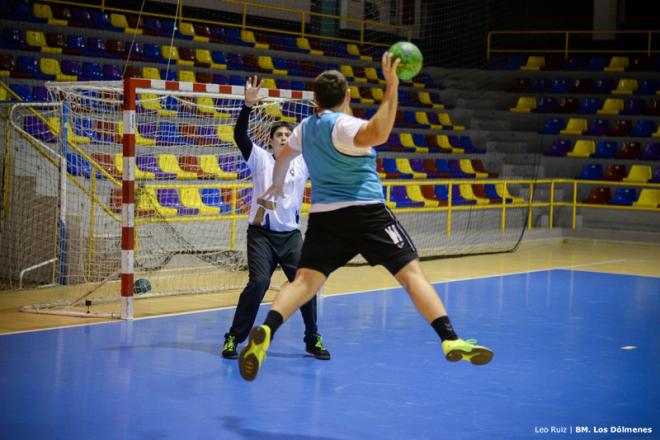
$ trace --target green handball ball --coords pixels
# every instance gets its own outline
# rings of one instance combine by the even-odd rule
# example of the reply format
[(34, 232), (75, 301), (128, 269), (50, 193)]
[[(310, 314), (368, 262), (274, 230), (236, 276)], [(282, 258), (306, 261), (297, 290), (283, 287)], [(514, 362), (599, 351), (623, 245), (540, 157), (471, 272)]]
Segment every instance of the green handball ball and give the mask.
[(423, 55), (417, 46), (410, 42), (404, 41), (400, 41), (391, 46), (388, 51), (401, 60), (397, 70), (397, 76), (402, 80), (409, 80), (416, 76), (421, 70), (423, 63)]

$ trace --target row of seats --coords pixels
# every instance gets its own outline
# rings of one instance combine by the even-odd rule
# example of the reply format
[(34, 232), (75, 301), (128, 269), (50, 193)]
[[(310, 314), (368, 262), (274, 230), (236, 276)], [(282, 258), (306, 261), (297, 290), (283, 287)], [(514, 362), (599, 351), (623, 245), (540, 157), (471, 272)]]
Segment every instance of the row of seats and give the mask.
[(583, 165), (579, 174), (575, 179), (587, 180), (623, 181), (641, 183), (660, 183), (660, 165), (653, 169), (647, 165), (632, 165), (629, 171), (626, 170), (626, 166), (622, 164), (614, 164), (608, 165), (606, 169), (602, 164), (592, 163), (588, 163)]
[(623, 142), (621, 146), (616, 141), (601, 141), (596, 144), (595, 140), (579, 139), (574, 144), (571, 140), (561, 139), (555, 139), (545, 154), (546, 156), (563, 157), (573, 157), (610, 159), (614, 158), (618, 159), (639, 160), (660, 160), (660, 143), (656, 142), (648, 143), (642, 148), (642, 144), (638, 142)]
[(630, 120), (614, 120), (610, 126), (610, 121), (603, 119), (593, 119), (589, 120), (582, 118), (570, 118), (567, 120), (563, 118), (548, 118), (540, 134), (555, 134), (578, 135), (636, 137), (660, 137), (660, 129), (654, 120), (639, 120), (634, 123)]
[(3, 2), (0, 11), (2, 16), (16, 20), (36, 22), (71, 27), (73, 26), (121, 32), (129, 34), (141, 34), (198, 41), (241, 46), (299, 52), (323, 56), (333, 56), (371, 61), (374, 54), (378, 60), (384, 49), (375, 49), (369, 54), (362, 53), (365, 49), (349, 43), (326, 41), (316, 42), (308, 39), (262, 32), (253, 32), (230, 27), (212, 26), (179, 21), (175, 25), (175, 19), (162, 19), (145, 15), (139, 17), (134, 14), (109, 13), (96, 9), (35, 3), (31, 5), (26, 1), (18, 2)]
[(469, 136), (456, 136), (438, 135), (432, 134), (428, 135), (407, 133), (392, 133), (384, 145), (376, 148), (377, 151), (383, 151), (409, 153), (425, 153), (468, 154), (484, 154), (485, 150), (474, 146)]
[[(415, 208), (445, 206), (450, 204), (449, 184), (441, 184), (437, 185), (427, 185), (391, 186), (390, 195), (386, 205), (395, 208)], [(523, 198), (512, 196), (504, 184), (453, 184), (451, 191), (451, 206), (458, 206), (508, 204), (521, 204), (526, 202)], [(387, 191), (384, 186), (383, 191), (385, 197)]]
[(635, 71), (660, 71), (660, 57), (656, 56), (650, 57), (643, 55), (629, 56), (591, 56), (571, 55), (566, 59), (562, 56), (552, 56), (547, 58), (543, 56), (531, 56), (513, 55), (508, 57), (500, 56), (493, 56), (486, 64), (484, 68), (494, 70), (512, 70), (535, 71), (544, 70), (555, 71), (559, 70), (568, 71), (605, 71), (612, 72)]
[(636, 99), (630, 99), (608, 98), (604, 100), (597, 98), (584, 98), (580, 100), (570, 97), (558, 99), (551, 97), (542, 97), (537, 101), (536, 97), (528, 96), (521, 96), (518, 99), (515, 107), (510, 108), (510, 111), (520, 113), (576, 113), (580, 114), (625, 115), (641, 115), (660, 116), (660, 99), (654, 99), (647, 101)]
[(587, 198), (582, 201), (583, 204), (609, 205), (628, 206), (643, 208), (660, 208), (660, 190), (644, 188), (638, 195), (636, 188), (631, 188), (619, 187), (614, 190), (614, 194), (612, 194), (612, 189), (608, 187), (594, 187)]
[[(250, 171), (244, 161), (233, 156), (225, 156), (205, 155), (195, 156), (191, 155), (179, 156), (172, 154), (159, 154), (157, 155), (137, 155), (136, 160), (135, 178), (139, 180), (188, 180), (209, 179), (232, 180), (248, 178)], [(121, 178), (123, 170), (123, 157), (121, 153), (112, 154), (106, 153), (92, 153), (91, 158), (110, 175), (116, 178)], [(92, 173), (92, 166), (83, 156), (77, 153), (67, 153), (67, 170), (72, 175), (90, 178)], [(102, 178), (106, 177), (98, 170), (95, 177)]]
[(660, 94), (660, 81), (654, 78), (642, 79), (621, 78), (617, 80), (610, 78), (590, 79), (592, 78), (579, 78), (575, 79), (557, 78), (553, 79), (547, 78), (536, 78), (522, 77), (514, 80), (510, 90), (511, 92), (555, 93), (594, 94), (641, 95), (647, 95)]
[(377, 158), (377, 168), (380, 176), (384, 179), (426, 179), (449, 178), (475, 178), (480, 179), (497, 177), (497, 173), (487, 171), (481, 160), (475, 160), (463, 159), (459, 160), (449, 159), (430, 159), (414, 158), (410, 159), (402, 158)]

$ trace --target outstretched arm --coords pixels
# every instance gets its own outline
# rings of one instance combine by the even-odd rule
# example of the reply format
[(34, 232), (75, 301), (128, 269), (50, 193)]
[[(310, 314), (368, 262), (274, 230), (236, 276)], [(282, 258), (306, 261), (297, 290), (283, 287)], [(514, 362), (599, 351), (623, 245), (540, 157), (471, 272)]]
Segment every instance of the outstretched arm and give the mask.
[(382, 69), (386, 84), (386, 88), (383, 99), (377, 111), (371, 119), (367, 123), (363, 125), (355, 136), (354, 141), (355, 146), (360, 147), (371, 147), (380, 145), (386, 142), (390, 134), (396, 118), (398, 102), (398, 90), (399, 80), (396, 74), (396, 70), (400, 62), (399, 59), (394, 60), (393, 54), (389, 52), (384, 52), (382, 60)]
[(260, 99), (258, 96), (260, 82), (257, 81), (257, 77), (251, 77), (247, 79), (244, 91), (245, 101), (237, 119), (234, 129), (234, 139), (243, 157), (246, 161), (249, 159), (253, 146), (253, 144), (248, 135), (249, 116), (253, 105)]

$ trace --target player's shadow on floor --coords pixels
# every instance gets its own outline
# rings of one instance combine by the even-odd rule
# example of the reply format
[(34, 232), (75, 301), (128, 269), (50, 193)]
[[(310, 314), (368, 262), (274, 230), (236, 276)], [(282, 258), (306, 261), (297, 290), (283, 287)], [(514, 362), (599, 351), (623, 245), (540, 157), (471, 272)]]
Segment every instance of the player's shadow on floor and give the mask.
[(236, 417), (224, 416), (226, 417), (219, 417), (223, 424), (225, 429), (238, 435), (247, 440), (340, 440), (336, 437), (318, 436), (312, 436), (288, 433), (274, 433), (247, 428), (242, 426), (244, 419)]
[(111, 351), (118, 351), (144, 349), (154, 349), (161, 348), (183, 350), (202, 352), (217, 355), (222, 351), (222, 344), (220, 343), (215, 344), (209, 343), (174, 342), (162, 342), (164, 343), (139, 345), (130, 345), (106, 347), (102, 350)]

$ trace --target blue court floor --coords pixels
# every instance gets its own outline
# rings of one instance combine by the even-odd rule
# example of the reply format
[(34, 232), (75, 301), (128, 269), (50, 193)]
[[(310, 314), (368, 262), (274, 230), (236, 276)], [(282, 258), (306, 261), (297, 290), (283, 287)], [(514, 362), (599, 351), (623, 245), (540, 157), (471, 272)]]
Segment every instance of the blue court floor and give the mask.
[[(320, 329), (333, 358), (329, 363), (304, 356), (302, 320), (298, 314), (278, 332), (259, 377), (252, 383), (242, 381), (236, 363), (218, 356), (223, 334), (229, 326), (234, 309), (0, 336), (0, 439), (253, 439), (257, 440), (410, 439), (521, 439), (571, 436), (603, 439), (660, 438), (660, 278), (615, 275), (563, 270), (555, 270), (436, 284), (458, 332), (464, 338), (475, 337), (495, 351), (493, 363), (482, 367), (444, 361), (436, 335), (415, 310), (406, 293), (399, 289), (326, 297), (320, 306)], [(651, 428), (648, 434), (612, 433), (595, 434), (594, 429)], [(589, 433), (575, 434), (576, 427), (588, 427)], [(268, 307), (262, 307), (257, 322), (261, 321)], [(553, 433), (566, 427), (566, 434)]]

